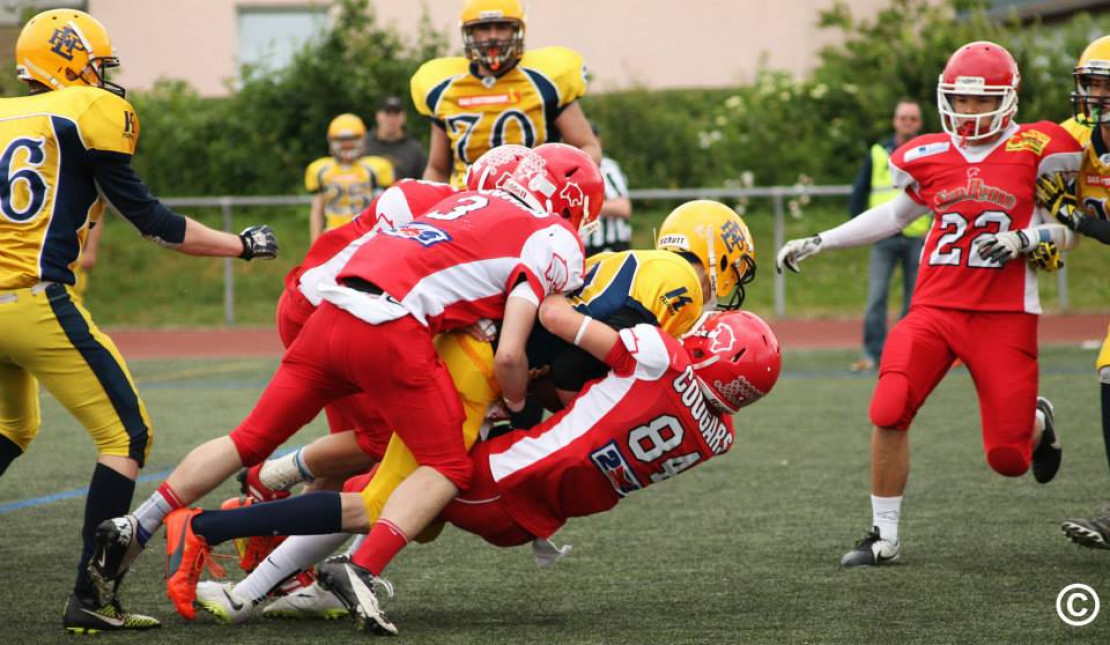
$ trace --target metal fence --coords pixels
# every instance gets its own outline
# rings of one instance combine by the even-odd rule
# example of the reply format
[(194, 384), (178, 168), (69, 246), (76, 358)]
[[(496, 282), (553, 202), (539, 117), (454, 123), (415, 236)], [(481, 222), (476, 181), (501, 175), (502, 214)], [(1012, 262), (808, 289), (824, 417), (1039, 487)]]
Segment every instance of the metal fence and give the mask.
[[(771, 199), (774, 219), (773, 253), (785, 243), (786, 204), (787, 200), (805, 196), (849, 196), (852, 188), (846, 185), (831, 186), (786, 186), (747, 188), (634, 189), (630, 191), (630, 199), (637, 201), (678, 201), (696, 199), (736, 200), (743, 199)], [(228, 196), (205, 198), (171, 198), (163, 201), (173, 208), (220, 208), (224, 231), (233, 232), (233, 212), (236, 207), (268, 207), (310, 205), (313, 197), (303, 196)], [(225, 324), (232, 325), (235, 320), (235, 289), (232, 259), (224, 259), (224, 302)], [(776, 317), (786, 317), (786, 295), (785, 276), (772, 271), (774, 282), (774, 309)], [(1058, 297), (1058, 309), (1065, 312), (1068, 308), (1067, 268), (1057, 271)]]

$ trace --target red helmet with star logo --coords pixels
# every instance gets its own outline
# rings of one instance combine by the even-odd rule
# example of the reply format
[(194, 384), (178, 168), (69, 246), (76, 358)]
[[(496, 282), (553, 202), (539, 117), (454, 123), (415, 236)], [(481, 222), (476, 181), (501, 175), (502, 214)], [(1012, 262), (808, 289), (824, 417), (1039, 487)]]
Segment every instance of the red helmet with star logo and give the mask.
[(706, 314), (689, 334), (683, 338), (683, 344), (688, 352), (703, 393), (714, 408), (723, 413), (732, 414), (768, 394), (777, 382), (781, 367), (781, 348), (773, 330), (758, 316), (748, 311), (728, 311)]
[(588, 231), (600, 212), (605, 196), (604, 183), (598, 167), (586, 153), (575, 147), (558, 143), (548, 143), (535, 148), (532, 155), (520, 160), (510, 180), (505, 182), (502, 188), (541, 209), (563, 217), (569, 221), (572, 227), (582, 232)]

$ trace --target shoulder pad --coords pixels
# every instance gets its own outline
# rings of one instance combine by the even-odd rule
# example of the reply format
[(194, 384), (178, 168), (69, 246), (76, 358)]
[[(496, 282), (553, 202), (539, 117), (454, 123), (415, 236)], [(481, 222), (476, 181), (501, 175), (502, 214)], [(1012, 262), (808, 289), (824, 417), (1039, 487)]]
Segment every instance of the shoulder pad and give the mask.
[(423, 64), (412, 77), (410, 84), (412, 100), (418, 112), (422, 115), (432, 117), (436, 116), (436, 105), (443, 90), (451, 80), (468, 73), (470, 62), (464, 57), (445, 57), (431, 60)]
[(526, 51), (519, 64), (521, 68), (537, 72), (548, 78), (557, 88), (559, 95), (559, 105), (564, 106), (584, 96), (587, 92), (588, 72), (582, 57), (579, 53), (569, 48), (555, 46)]

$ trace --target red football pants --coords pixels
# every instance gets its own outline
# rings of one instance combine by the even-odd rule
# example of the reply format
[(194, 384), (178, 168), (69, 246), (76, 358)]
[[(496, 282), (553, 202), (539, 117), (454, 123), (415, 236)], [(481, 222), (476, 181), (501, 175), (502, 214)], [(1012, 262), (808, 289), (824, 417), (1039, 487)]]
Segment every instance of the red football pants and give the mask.
[(918, 410), (958, 357), (962, 360), (971, 374), (979, 398), (983, 444), (989, 466), (1002, 475), (1017, 476), (1025, 473), (1030, 464), (1038, 381), (1037, 348), (1037, 315), (1016, 312), (980, 312), (923, 307), (912, 307), (908, 315), (893, 328), (884, 347), (878, 381), (870, 406), (871, 422), (881, 428), (907, 430)]
[[(327, 405), (325, 411), (330, 433), (336, 433), (353, 430), (360, 447), (366, 454), (380, 460), (383, 456), (392, 432), (381, 418), (373, 411), (373, 407), (365, 394), (358, 394), (341, 398)], [(316, 309), (306, 297), (298, 291), (286, 288), (280, 296), (277, 307), (277, 328), (284, 347), (289, 348), (297, 337), (308, 319)]]
[(230, 434), (246, 467), (259, 463), (333, 401), (359, 392), (366, 393), (370, 411), (382, 418), (388, 428), (400, 436), (421, 465), (434, 468), (463, 490), (469, 482), (471, 470), (462, 435), (463, 407), (449, 374), (436, 353), (429, 330), (410, 316), (386, 323), (372, 326), (324, 301), (309, 318), (283, 357), (279, 368), (249, 416)]

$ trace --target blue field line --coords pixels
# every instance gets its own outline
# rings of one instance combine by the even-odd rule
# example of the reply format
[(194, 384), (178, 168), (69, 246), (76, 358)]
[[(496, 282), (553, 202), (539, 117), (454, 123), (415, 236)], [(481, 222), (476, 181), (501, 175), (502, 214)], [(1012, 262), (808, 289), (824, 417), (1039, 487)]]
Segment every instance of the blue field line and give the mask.
[[(84, 497), (88, 492), (88, 487), (81, 488), (64, 491), (40, 497), (17, 501), (4, 504), (0, 504), (0, 515), (24, 509), (42, 506), (74, 498)], [(171, 473), (173, 469), (169, 469), (158, 472), (140, 475), (135, 482), (140, 483), (164, 479)], [(303, 446), (294, 446), (276, 451), (272, 457), (279, 457), (294, 451)]]

